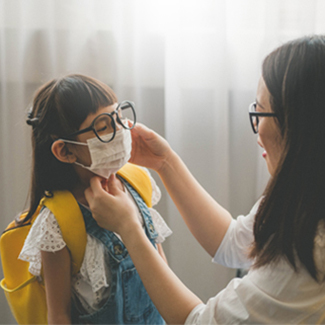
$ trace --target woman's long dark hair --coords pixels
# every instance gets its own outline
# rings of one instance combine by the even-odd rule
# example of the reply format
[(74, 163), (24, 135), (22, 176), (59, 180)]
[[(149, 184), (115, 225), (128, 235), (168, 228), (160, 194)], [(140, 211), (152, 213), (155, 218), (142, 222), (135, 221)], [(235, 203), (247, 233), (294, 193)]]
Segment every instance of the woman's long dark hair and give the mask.
[(317, 271), (313, 257), (314, 239), (319, 221), (325, 219), (325, 36), (308, 36), (287, 43), (275, 50), (265, 58), (262, 68), (262, 76), (269, 91), (272, 110), (277, 114), (280, 129), (285, 143), (285, 147), (281, 162), (266, 189), (264, 198), (258, 210), (255, 221), (254, 230), (255, 241), (250, 256), (256, 258), (255, 266), (260, 267), (285, 256), (297, 272), (297, 257), (306, 268), (312, 277), (317, 281)]
[(55, 158), (51, 151), (51, 147), (55, 138), (62, 137), (78, 130), (80, 126), (90, 113), (95, 113), (101, 107), (105, 107), (113, 104), (117, 102), (116, 96), (110, 87), (95, 79), (82, 75), (74, 74), (58, 79), (52, 80), (41, 87), (37, 92), (34, 98), (32, 107), (28, 117), (27, 123), (33, 126), (32, 139), (33, 157), (29, 212), (22, 222), (29, 220), (35, 212), (41, 199), (46, 193), (50, 193), (55, 190), (72, 190), (79, 180), (74, 168), (71, 164), (61, 162)]

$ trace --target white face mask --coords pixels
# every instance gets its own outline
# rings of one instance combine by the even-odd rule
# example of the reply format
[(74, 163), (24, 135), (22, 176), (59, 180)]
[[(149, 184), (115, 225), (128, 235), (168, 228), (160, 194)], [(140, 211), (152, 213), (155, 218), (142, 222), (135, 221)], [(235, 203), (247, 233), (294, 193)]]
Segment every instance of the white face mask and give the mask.
[[(130, 158), (131, 154), (132, 142), (130, 130), (122, 129), (117, 131), (114, 138), (111, 142), (106, 143), (102, 142), (96, 137), (87, 140), (87, 143), (73, 141), (62, 139), (61, 140), (68, 143), (83, 145), (88, 146), (91, 158), (91, 166), (86, 166), (80, 163), (76, 162), (74, 163), (84, 168), (89, 170), (95, 174), (107, 179), (108, 179), (111, 174), (116, 172), (120, 169), (127, 163)], [(105, 137), (110, 138), (112, 137), (109, 133), (108, 135), (100, 137), (105, 141)]]

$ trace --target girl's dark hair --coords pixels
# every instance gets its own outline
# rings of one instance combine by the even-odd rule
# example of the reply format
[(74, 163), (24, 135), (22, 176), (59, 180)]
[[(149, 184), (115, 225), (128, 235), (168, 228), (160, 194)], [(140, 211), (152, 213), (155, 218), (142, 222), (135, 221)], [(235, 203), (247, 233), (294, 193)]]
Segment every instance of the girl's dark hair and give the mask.
[(54, 140), (79, 130), (80, 126), (90, 113), (96, 113), (99, 108), (108, 106), (117, 102), (117, 98), (112, 89), (98, 80), (82, 75), (74, 74), (50, 81), (41, 87), (37, 92), (34, 98), (31, 110), (29, 113), (27, 123), (33, 126), (32, 139), (33, 157), (29, 212), (22, 222), (29, 220), (34, 214), (41, 199), (45, 195), (50, 195), (53, 190), (72, 190), (78, 181), (78, 177), (72, 165), (67, 163), (59, 162), (52, 153), (51, 148)]
[(314, 239), (319, 222), (325, 219), (325, 55), (325, 36), (308, 36), (287, 43), (275, 50), (265, 58), (262, 67), (262, 76), (270, 93), (270, 101), (272, 109), (276, 114), (280, 129), (285, 143), (285, 147), (280, 164), (265, 190), (265, 194), (257, 213), (254, 226), (254, 233), (255, 239), (250, 256), (255, 258), (255, 266), (259, 267), (276, 261), (281, 257), (285, 257), (297, 272), (297, 260), (303, 264), (313, 278), (317, 281), (317, 271), (313, 257)]

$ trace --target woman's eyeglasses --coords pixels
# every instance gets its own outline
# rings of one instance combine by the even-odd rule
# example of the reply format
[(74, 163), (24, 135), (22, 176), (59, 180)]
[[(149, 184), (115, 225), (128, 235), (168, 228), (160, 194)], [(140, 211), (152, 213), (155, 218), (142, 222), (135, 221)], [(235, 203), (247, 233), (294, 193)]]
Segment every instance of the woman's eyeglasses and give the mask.
[(256, 113), (256, 108), (257, 104), (258, 103), (254, 102), (253, 103), (249, 105), (249, 112), (250, 122), (254, 133), (257, 134), (258, 132), (259, 121), (259, 117), (276, 117), (276, 115), (275, 113), (257, 112)]
[[(116, 121), (121, 125), (124, 129), (130, 130), (135, 126), (136, 122), (136, 115), (133, 102), (128, 101), (124, 101), (119, 104), (115, 111), (111, 113), (103, 113), (97, 116), (89, 127), (83, 129), (63, 137), (61, 139), (72, 140), (75, 136), (91, 131), (93, 131), (98, 139), (102, 142), (107, 143), (113, 140), (115, 136), (116, 132)], [(129, 125), (128, 121), (132, 121), (132, 126)], [(114, 114), (117, 117), (115, 122)]]

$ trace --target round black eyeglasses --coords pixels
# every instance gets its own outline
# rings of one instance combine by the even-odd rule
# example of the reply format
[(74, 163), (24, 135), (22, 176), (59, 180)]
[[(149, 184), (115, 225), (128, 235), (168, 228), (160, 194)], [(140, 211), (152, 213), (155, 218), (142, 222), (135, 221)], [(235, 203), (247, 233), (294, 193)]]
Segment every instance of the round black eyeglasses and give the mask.
[(249, 116), (251, 125), (254, 133), (257, 134), (258, 132), (259, 121), (259, 117), (274, 117), (278, 116), (274, 113), (258, 112), (256, 112), (256, 108), (257, 104), (258, 103), (254, 102), (253, 103), (249, 105)]
[[(124, 129), (131, 130), (135, 126), (136, 122), (136, 115), (134, 107), (134, 103), (128, 101), (124, 101), (117, 105), (119, 106), (111, 113), (103, 113), (97, 116), (93, 121), (89, 127), (83, 129), (63, 137), (60, 139), (67, 140), (72, 140), (75, 136), (91, 131), (93, 131), (98, 139), (102, 142), (107, 143), (113, 140), (115, 136), (116, 132), (116, 122), (117, 121)], [(128, 122), (128, 121), (132, 122), (131, 127)], [(116, 114), (116, 121), (114, 117)]]

